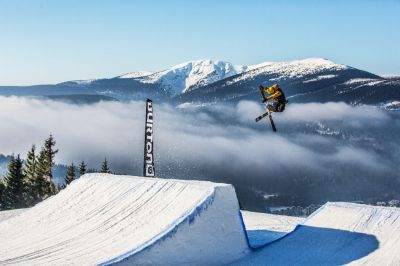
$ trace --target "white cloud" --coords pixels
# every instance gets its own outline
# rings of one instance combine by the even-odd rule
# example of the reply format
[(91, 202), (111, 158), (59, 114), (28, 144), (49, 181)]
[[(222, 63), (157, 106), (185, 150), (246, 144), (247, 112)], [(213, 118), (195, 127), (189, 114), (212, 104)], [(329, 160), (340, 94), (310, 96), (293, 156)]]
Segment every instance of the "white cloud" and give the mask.
[[(212, 106), (206, 109), (180, 109), (165, 104), (155, 105), (155, 140), (156, 160), (161, 170), (171, 175), (173, 171), (188, 172), (184, 169), (196, 169), (199, 175), (207, 168), (208, 174), (215, 166), (221, 173), (225, 167), (241, 171), (250, 168), (255, 172), (275, 172), (282, 168), (304, 169), (321, 173), (329, 166), (348, 164), (374, 170), (386, 169), (385, 163), (374, 149), (355, 146), (344, 138), (349, 130), (356, 130), (363, 133), (366, 139), (375, 138), (368, 133), (371, 127), (375, 130), (383, 124), (391, 124), (391, 118), (383, 111), (369, 107), (352, 107), (343, 103), (311, 104), (291, 104), (283, 114), (273, 114), (278, 127), (278, 133), (272, 133), (266, 120), (255, 124), (254, 118), (264, 111), (262, 105), (247, 100), (234, 105), (222, 105)], [(50, 133), (55, 136), (59, 150), (56, 160), (62, 163), (78, 162), (82, 160), (88, 161), (91, 167), (98, 167), (103, 158), (107, 157), (114, 166), (118, 166), (120, 171), (140, 173), (142, 165), (144, 118), (144, 102), (121, 103), (117, 102), (102, 102), (90, 105), (77, 105), (45, 100), (11, 97), (0, 97), (0, 119), (3, 125), (0, 129), (0, 153), (6, 154), (17, 153), (25, 155), (32, 144), (41, 145), (43, 141)], [(316, 121), (333, 127), (340, 132), (340, 136), (321, 136), (313, 126)]]

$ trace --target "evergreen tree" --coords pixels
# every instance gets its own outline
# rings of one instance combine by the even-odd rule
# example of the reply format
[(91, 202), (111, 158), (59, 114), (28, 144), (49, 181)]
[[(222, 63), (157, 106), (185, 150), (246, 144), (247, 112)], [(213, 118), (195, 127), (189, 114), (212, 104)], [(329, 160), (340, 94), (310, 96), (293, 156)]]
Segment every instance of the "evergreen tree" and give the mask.
[(6, 188), (4, 182), (3, 183), (4, 178), (0, 178), (0, 211), (5, 209), (5, 190)]
[(54, 165), (54, 158), (56, 154), (59, 150), (55, 149), (56, 142), (51, 134), (50, 135), (45, 141), (44, 144), (44, 149), (46, 158), (46, 162), (45, 177), (47, 178), (47, 182), (49, 186), (49, 193), (53, 195), (55, 191), (55, 187), (53, 181), (53, 174), (52, 170)]
[(104, 173), (110, 173), (110, 169), (109, 168), (107, 159), (105, 158), (102, 164), (101, 171), (99, 172)]
[(23, 166), (23, 162), (18, 154), (17, 158), (12, 156), (8, 165), (8, 170), (7, 175), (5, 179), (6, 183), (5, 198), (5, 208), (8, 209), (18, 208), (22, 208), (26, 206), (24, 198), (24, 181)]
[(82, 161), (79, 166), (79, 175), (81, 176), (85, 174), (87, 170), (87, 168), (86, 170), (87, 166), (84, 161)]
[(25, 162), (25, 182), (24, 180), (25, 186), (25, 199), (28, 206), (32, 206), (40, 200), (39, 188), (37, 171), (37, 167), (38, 165), (36, 156), (35, 151), (36, 150), (35, 145), (32, 145), (32, 149), (28, 152), (26, 161)]
[(55, 186), (52, 180), (53, 175), (52, 174), (52, 168), (54, 165), (54, 160), (55, 154), (59, 151), (55, 147), (56, 142), (51, 134), (45, 141), (44, 145), (41, 150), (37, 159), (37, 169), (39, 189), (39, 194), (41, 199), (44, 199), (54, 194), (55, 194), (56, 190)]
[(75, 166), (72, 162), (71, 164), (67, 169), (67, 173), (65, 177), (65, 185), (67, 185), (71, 183), (76, 177), (75, 172)]
[(44, 148), (42, 147), (37, 158), (37, 164), (36, 171), (37, 175), (36, 180), (36, 190), (39, 196), (39, 199), (44, 199), (50, 196), (51, 195), (51, 191), (49, 181), (47, 176), (46, 175), (47, 164), (46, 157), (46, 152)]

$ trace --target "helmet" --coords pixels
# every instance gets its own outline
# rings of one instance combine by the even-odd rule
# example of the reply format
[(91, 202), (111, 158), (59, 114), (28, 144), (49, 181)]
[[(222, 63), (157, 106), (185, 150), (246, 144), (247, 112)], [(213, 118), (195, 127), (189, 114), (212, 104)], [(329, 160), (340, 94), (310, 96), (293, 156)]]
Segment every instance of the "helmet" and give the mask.
[(272, 94), (276, 92), (277, 90), (278, 88), (279, 90), (279, 85), (277, 84), (275, 84), (271, 86), (269, 88), (268, 86), (267, 92), (268, 94)]

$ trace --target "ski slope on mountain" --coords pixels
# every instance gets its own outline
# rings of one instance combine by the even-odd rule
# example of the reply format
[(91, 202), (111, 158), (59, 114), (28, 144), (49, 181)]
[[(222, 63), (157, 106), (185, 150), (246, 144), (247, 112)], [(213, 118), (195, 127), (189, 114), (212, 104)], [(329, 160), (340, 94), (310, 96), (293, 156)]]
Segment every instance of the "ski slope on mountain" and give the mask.
[(192, 181), (184, 181), (109, 175), (105, 174), (92, 174), (84, 176), (70, 184), (67, 188), (56, 195), (14, 217), (0, 222), (0, 265), (55, 265), (64, 264), (75, 265), (142, 264), (151, 265), (206, 264), (212, 260), (217, 266), (239, 258), (249, 252), (238, 209), (238, 204), (234, 190), (231, 185)]

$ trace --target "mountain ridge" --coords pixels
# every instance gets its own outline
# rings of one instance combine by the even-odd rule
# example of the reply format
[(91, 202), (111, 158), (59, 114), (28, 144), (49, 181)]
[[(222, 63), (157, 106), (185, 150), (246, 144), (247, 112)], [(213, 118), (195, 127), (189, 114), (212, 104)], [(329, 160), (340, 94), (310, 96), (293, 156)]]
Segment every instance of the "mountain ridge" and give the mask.
[(205, 59), (186, 62), (158, 72), (138, 71), (132, 72), (111, 78), (86, 80), (68, 81), (52, 85), (20, 86), (0, 86), (0, 95), (18, 95), (23, 96), (30, 95), (66, 95), (75, 94), (102, 95), (124, 101), (152, 98), (158, 101), (169, 101), (177, 104), (188, 103), (207, 103), (246, 100), (259, 100), (258, 86), (262, 84), (266, 86), (278, 82), (292, 102), (311, 102), (343, 101), (352, 104), (370, 104), (383, 106), (388, 103), (400, 99), (400, 83), (397, 79), (387, 78), (343, 64), (339, 64), (324, 58), (308, 58), (300, 60), (273, 62), (264, 62), (259, 64), (246, 66), (242, 65), (235, 65), (225, 61)]

